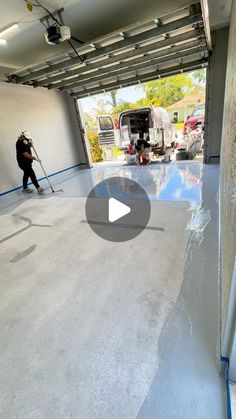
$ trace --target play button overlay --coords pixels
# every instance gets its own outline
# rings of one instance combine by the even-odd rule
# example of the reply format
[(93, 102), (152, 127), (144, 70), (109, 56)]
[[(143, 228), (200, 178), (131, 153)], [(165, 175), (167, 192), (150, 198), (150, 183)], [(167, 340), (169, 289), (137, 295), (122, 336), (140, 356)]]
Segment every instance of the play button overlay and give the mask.
[(86, 211), (86, 221), (94, 232), (103, 239), (114, 242), (121, 242), (131, 240), (140, 234), (148, 224), (151, 210), (148, 196), (144, 189), (136, 182), (131, 179), (124, 177), (110, 177), (97, 184), (90, 192), (86, 202), (85, 213)]
[(110, 222), (114, 222), (123, 217), (131, 212), (131, 208), (114, 198), (109, 198), (109, 220)]

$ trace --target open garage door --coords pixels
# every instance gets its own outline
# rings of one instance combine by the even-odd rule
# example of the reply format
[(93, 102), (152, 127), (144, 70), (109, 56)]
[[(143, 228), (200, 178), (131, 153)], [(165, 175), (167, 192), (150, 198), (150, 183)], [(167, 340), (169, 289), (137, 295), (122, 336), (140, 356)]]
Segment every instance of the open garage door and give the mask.
[(67, 90), (73, 98), (82, 98), (87, 96), (104, 92), (167, 76), (181, 72), (190, 71), (207, 66), (209, 46), (206, 38), (207, 32), (203, 22), (203, 16), (200, 2), (177, 10), (168, 15), (158, 16), (150, 21), (133, 25), (103, 37), (91, 43), (86, 44), (74, 51), (53, 58), (49, 61), (25, 68), (8, 75), (9, 82), (31, 85), (35, 87), (45, 87), (49, 89)]

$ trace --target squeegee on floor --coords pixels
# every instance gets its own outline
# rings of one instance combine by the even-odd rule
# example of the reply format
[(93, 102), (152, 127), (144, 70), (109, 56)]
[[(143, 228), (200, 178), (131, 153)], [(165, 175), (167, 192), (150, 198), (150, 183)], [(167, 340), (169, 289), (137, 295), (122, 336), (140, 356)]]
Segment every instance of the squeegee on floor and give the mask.
[(61, 193), (65, 191), (63, 189), (55, 190), (54, 189), (45, 170), (41, 161), (35, 148), (33, 144), (32, 143), (32, 147), (37, 158), (39, 162), (43, 172), (47, 180), (51, 190), (51, 193)]

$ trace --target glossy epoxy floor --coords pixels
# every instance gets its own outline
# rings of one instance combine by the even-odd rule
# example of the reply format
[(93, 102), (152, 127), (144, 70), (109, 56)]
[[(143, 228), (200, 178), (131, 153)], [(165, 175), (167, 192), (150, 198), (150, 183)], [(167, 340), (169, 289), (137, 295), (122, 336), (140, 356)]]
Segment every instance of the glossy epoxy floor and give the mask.
[[(64, 189), (64, 194), (41, 197), (35, 196), (25, 197), (19, 192), (1, 198), (1, 216), (0, 259), (1, 265), (0, 322), (1, 367), (0, 418), (17, 418), (146, 419), (225, 419), (225, 386), (217, 370), (218, 308), (217, 258), (218, 186), (218, 167), (192, 162), (167, 165), (159, 164), (147, 167), (105, 166), (64, 175), (53, 179)], [(124, 243), (109, 243), (95, 236), (86, 223), (82, 223), (86, 198), (91, 188), (98, 182), (110, 176), (125, 176), (139, 182), (150, 195), (152, 212), (149, 224), (162, 227), (162, 231), (146, 230), (134, 240)]]

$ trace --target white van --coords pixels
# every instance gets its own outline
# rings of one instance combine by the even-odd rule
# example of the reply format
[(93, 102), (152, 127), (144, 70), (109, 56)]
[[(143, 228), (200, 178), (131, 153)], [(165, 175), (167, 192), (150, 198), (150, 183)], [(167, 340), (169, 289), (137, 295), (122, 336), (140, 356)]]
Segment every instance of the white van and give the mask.
[(99, 136), (101, 145), (105, 145), (107, 140), (107, 145), (112, 143), (118, 146), (120, 150), (126, 150), (131, 139), (135, 141), (141, 138), (146, 139), (149, 143), (153, 150), (159, 150), (160, 154), (164, 154), (166, 148), (174, 145), (175, 139), (175, 133), (170, 114), (164, 109), (159, 107), (155, 108), (151, 106), (130, 110), (124, 111), (119, 115), (118, 126), (115, 130), (113, 119), (109, 116), (98, 116), (99, 126)]

